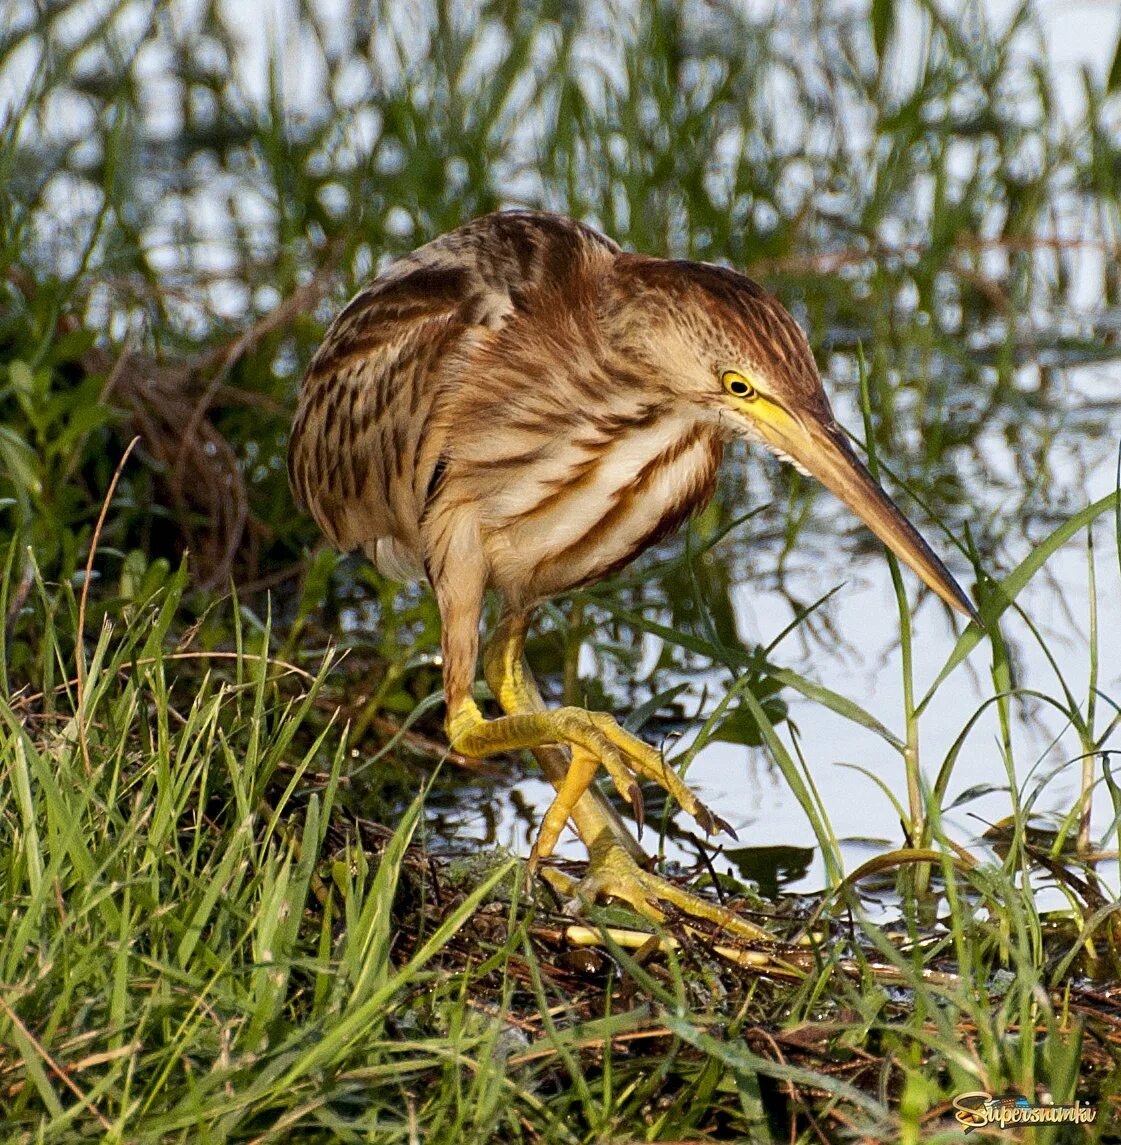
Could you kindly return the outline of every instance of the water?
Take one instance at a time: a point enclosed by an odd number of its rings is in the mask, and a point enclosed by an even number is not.
[[[1022,362],[1006,395],[983,409],[969,406],[972,390],[992,386],[983,366],[961,368],[941,350],[944,370],[957,370],[955,400],[986,426],[969,434],[969,446],[923,464],[921,440],[904,434],[883,460],[931,495],[940,472],[958,478],[960,489],[936,504],[959,539],[968,523],[996,575],[1010,571],[1060,520],[1116,488],[1116,447],[1121,438],[1121,364],[1093,361],[1076,343],[1101,349],[1121,316],[1101,309],[1102,252],[1094,221],[1073,196],[1055,203],[1062,237],[1088,243],[1071,260],[1073,278],[1061,307],[1016,316]],[[767,644],[791,621],[791,600],[809,603],[844,582],[815,622],[786,639],[773,658],[857,702],[902,737],[903,683],[896,608],[886,561],[843,509],[817,500],[813,527],[801,529],[788,553],[780,543],[791,518],[781,507],[741,530],[742,545],[728,544],[737,582],[731,594],[736,632],[744,645]],[[715,864],[792,892],[819,890],[825,883],[824,865],[805,815],[774,765],[762,751],[714,742],[694,760],[688,781],[706,802],[735,827],[741,843],[713,840],[735,851]],[[902,757],[879,737],[787,690],[790,719],[850,871],[873,854],[904,844],[898,812],[870,778],[840,765],[854,764],[878,776],[901,801],[906,792]],[[1064,680],[1085,711],[1090,672],[1089,627],[1091,608],[1086,534],[1081,532],[1039,572],[1016,602],[1041,630],[1045,652],[1020,616],[1006,612],[1001,628],[1013,649],[1016,686],[1060,697]],[[1078,801],[1082,748],[1065,718],[1038,700],[1014,700],[1011,744],[1018,784],[1026,794],[1050,774],[1034,810],[1053,824]],[[956,841],[978,853],[985,851],[983,833],[1011,812],[997,707],[990,703],[970,732],[947,791],[945,829]],[[1051,4],[1041,7],[1042,34],[1056,67],[1060,118],[1072,123],[1081,110],[1083,65],[1100,75],[1109,63],[1121,16],[1112,6]],[[481,812],[475,798],[435,812],[434,828],[459,844],[471,836],[526,854],[553,789],[524,771]],[[989,645],[984,641],[938,690],[920,724],[920,759],[929,782],[976,710],[993,696]],[[1095,525],[1100,692],[1121,703],[1121,561],[1111,518]],[[915,694],[923,696],[950,655],[961,626],[928,596],[915,618]],[[852,327],[831,332],[842,377],[836,404],[843,423],[859,428],[852,375],[855,343],[873,344],[878,331]],[[682,701],[690,711],[729,685],[726,673],[693,682]],[[623,691],[618,669],[585,647],[579,663],[584,679],[607,678]],[[1098,762],[1092,836],[1103,839],[1113,815]],[[975,359],[999,359],[1004,334],[977,327],[971,335]],[[739,510],[775,496],[753,459]],[[698,856],[692,841],[672,836],[663,842],[666,856],[693,866]],[[907,503],[908,512],[941,553],[951,553],[921,510]],[[899,60],[917,59],[919,44],[905,23]],[[983,8],[997,22],[1013,10],[1007,0],[992,0]],[[1046,906],[1064,906],[1064,896],[1041,881],[1039,892]],[[570,830],[558,852],[579,859],[584,850]],[[1099,732],[1113,717],[1109,699],[1102,699],[1096,725]],[[1117,864],[1105,863],[1097,872],[1117,888]],[[657,658],[657,641],[647,641],[644,669]],[[915,579],[904,573],[910,599],[919,597]],[[1003,251],[985,256],[999,275]],[[963,793],[992,788],[955,806]],[[962,560],[946,556],[956,572],[965,573]],[[907,358],[888,365],[907,370]]]
[[[879,266],[916,259],[925,240],[921,185],[875,227],[894,254],[869,255],[861,231],[834,267],[801,278],[778,254],[733,247],[743,236],[709,218],[691,232],[665,187],[632,204],[625,173],[597,210],[633,237],[695,246],[746,263],[750,261],[821,338],[841,421],[857,430],[855,364],[858,343],[870,355],[874,379],[922,383],[875,387],[883,461],[920,489],[959,539],[968,523],[989,568],[1006,573],[1058,522],[1115,487],[1115,450],[1121,434],[1121,367],[1113,360],[1121,318],[1098,297],[1113,238],[1108,217],[1089,209],[1070,187],[1054,203],[1058,238],[1087,244],[1070,254],[1071,283],[1021,312],[987,315],[984,288],[957,327],[911,281],[886,324],[872,306]],[[722,545],[712,566],[708,605],[744,645],[767,644],[791,621],[791,600],[807,604],[845,582],[822,612],[783,642],[773,659],[851,698],[901,735],[903,704],[896,610],[883,554],[838,506],[818,497],[807,522],[796,526],[806,498],[755,457],[739,457],[743,481],[730,474],[725,514],[769,504]],[[251,147],[234,162],[216,163],[204,144],[184,163],[181,108],[167,75],[169,52],[164,28],[139,53],[148,151],[138,150],[137,230],[159,271],[170,311],[192,336],[223,323],[239,330],[277,304],[275,286],[243,282],[243,241],[263,267],[282,256],[298,263],[323,234],[282,238],[274,195]],[[791,890],[818,890],[826,876],[805,816],[765,753],[716,742],[695,759],[689,782],[741,835],[740,864],[759,858],[761,880]],[[879,776],[900,798],[905,790],[901,757],[880,738],[786,691],[791,720],[850,870],[875,851],[902,843],[897,813],[871,780],[839,765],[854,763]],[[230,67],[245,107],[265,107],[277,77],[297,142],[324,117],[327,80],[308,25],[288,0],[271,0],[264,20],[239,29],[239,52]],[[552,788],[523,770],[484,792],[451,774],[430,801],[430,841],[502,843],[525,855]],[[793,99],[775,134],[727,131],[704,174],[714,202],[727,193],[741,153],[765,168],[766,150],[805,146],[805,164],[784,157],[774,202],[796,217],[800,192],[818,178],[833,134],[867,135],[874,108],[865,105],[846,122],[807,125]],[[1087,553],[1081,533],[1035,579],[1017,601],[1041,629],[1059,671],[1084,706],[1089,672]],[[1103,76],[1118,36],[1121,14],[1115,5],[1042,0],[1039,23],[1057,75],[1058,121],[1076,123],[1082,101],[1081,66]],[[984,642],[940,689],[921,723],[921,760],[930,778],[972,713],[993,692]],[[409,245],[417,217],[451,225],[480,197],[462,155],[444,163],[434,146],[426,179],[446,178],[419,210],[387,205],[383,247]],[[1079,755],[1078,739],[1046,705],[1016,701],[1012,742],[1020,784]],[[45,192],[47,227],[36,236],[67,274],[97,213],[97,195],[76,176],[55,178]],[[1101,691],[1121,698],[1121,577],[1111,522],[1096,526]],[[349,162],[384,121],[362,102],[372,73],[358,68],[335,93],[350,110],[308,165]],[[994,707],[974,727],[952,777],[949,802],[971,787],[1006,784]],[[88,94],[58,95],[38,129],[51,147],[78,128],[75,165],[96,167],[98,141]],[[551,203],[563,192],[516,147],[535,145],[540,106],[516,125],[517,142],[493,188]],[[921,696],[951,652],[956,634],[944,612],[929,599],[915,617],[916,687]],[[587,67],[587,99],[595,104],[600,62],[622,75],[629,57],[608,58],[636,5],[591,6],[602,18],[576,57]],[[1015,650],[1016,684],[1058,696],[1055,670],[1023,621],[1009,612],[1002,625]],[[1008,813],[1009,796],[996,790],[948,812],[947,828],[958,841],[978,849],[983,829]],[[744,4],[753,16],[794,13],[773,31],[776,56],[801,50],[798,20],[850,5]],[[593,654],[589,640],[579,662],[587,681],[604,679],[620,713],[647,693],[629,690],[632,672]],[[822,249],[836,254],[865,172],[841,168],[822,193],[844,222],[826,234]],[[42,64],[28,37],[0,73],[0,117]],[[897,32],[895,89],[902,90],[922,56],[921,22],[903,18]],[[1077,797],[1079,766],[1074,763],[1050,781],[1037,809],[1062,815]],[[728,675],[680,676],[667,672],[658,685],[688,679],[683,705],[691,713],[728,686]],[[968,234],[987,244],[979,270],[1001,283],[1011,259],[985,218]],[[103,292],[113,338],[145,337],[143,314],[126,302],[114,310],[109,287]],[[682,583],[655,580],[632,603],[668,620]],[[372,184],[412,205],[417,188],[381,153]],[[349,6],[333,0],[314,6],[341,52]],[[907,511],[959,573],[965,568],[922,510],[905,501]],[[318,188],[328,214],[360,210],[338,182]],[[776,226],[783,221],[762,195],[736,225]],[[965,179],[974,142],[964,128],[946,178]],[[790,96],[791,69],[755,92],[761,106]],[[353,251],[354,275],[366,274],[385,252],[371,241]],[[167,27],[188,28],[201,5],[170,4]],[[979,8],[999,24],[1019,5],[1012,0],[989,0]],[[671,835],[665,853],[690,864],[697,857],[691,843]],[[1100,836],[1112,817],[1104,790],[1097,793],[1094,828]],[[1013,164],[1026,180],[1033,172],[1035,135]],[[401,60],[386,58],[375,78],[392,89]],[[95,15],[93,8],[69,21],[64,36],[76,37]],[[299,364],[285,347],[274,373],[293,377]],[[31,21],[32,5],[11,4],[12,27]],[[648,639],[639,672],[651,669],[660,649]],[[472,61],[474,72],[497,50],[493,36]],[[626,139],[608,139],[615,162],[626,161]],[[422,20],[422,7],[400,6],[401,21]],[[583,847],[567,836],[560,853],[582,858]],[[279,78],[269,72],[274,43],[284,62]],[[423,29],[403,28],[402,43],[420,43]],[[934,442],[947,424],[962,442]],[[807,65],[803,74],[820,83],[821,68]],[[1103,698],[1097,726],[1112,718]],[[419,85],[435,101],[438,84]],[[384,33],[373,55],[392,46]]]
[[[903,737],[903,678],[897,613],[888,567],[875,545],[855,559],[852,547],[865,535],[843,508],[821,498],[816,529],[802,533],[788,556],[765,537],[747,552],[754,572],[733,588],[736,630],[745,646],[768,645],[791,621],[790,599],[809,603],[842,584],[823,611],[823,622],[786,639],[772,659],[857,702],[899,736]],[[998,575],[1006,574],[1069,513],[1114,491],[1117,479],[1116,443],[1121,441],[1121,365],[1107,362],[1088,366],[1060,365],[1056,377],[1074,429],[1058,437],[1049,453],[1046,490],[1002,537],[991,566]],[[778,770],[762,751],[716,742],[697,755],[688,782],[709,806],[733,825],[741,841],[712,840],[761,861],[767,877],[788,892],[814,891],[826,884],[824,865],[805,815]],[[902,757],[880,737],[787,690],[783,695],[849,871],[879,851],[905,845],[893,803],[865,776],[841,766],[850,763],[878,775],[901,801],[906,789]],[[1013,652],[1016,687],[1061,697],[1063,679],[1085,711],[1090,677],[1090,565],[1084,531],[1054,555],[1016,600],[1044,638],[1046,653],[1022,618],[1008,611],[1001,628]],[[1080,740],[1062,715],[1035,699],[1013,701],[1012,747],[1017,783],[1025,795],[1050,774],[1034,811],[1054,827],[1079,799]],[[985,851],[983,833],[1011,813],[997,707],[991,703],[971,729],[947,791],[945,828],[954,840],[977,853]],[[977,709],[994,695],[989,645],[983,641],[939,688],[920,722],[920,756],[929,782]],[[1121,561],[1112,513],[1094,525],[1099,674],[1098,733],[1109,723],[1121,698]],[[439,831],[498,842],[526,855],[536,822],[552,798],[551,786],[529,774],[485,812],[440,817]],[[975,486],[969,521],[978,532],[1002,532],[1000,506],[1021,479],[1016,453],[1006,442],[1006,419],[977,444],[992,475],[1007,475],[1009,485]],[[962,627],[928,594],[914,618],[915,695],[924,696],[950,655]],[[1091,837],[1102,838],[1114,815],[1096,762],[1097,790]],[[684,698],[686,709],[696,709],[706,683],[719,695],[730,681],[719,674],[694,683]],[[691,866],[698,858],[691,840],[666,839],[665,856]],[[580,660],[581,676],[594,679],[604,666],[585,647]],[[570,830],[557,853],[582,858],[582,845]],[[1066,903],[1059,890],[1040,885],[1044,905],[1058,907]],[[1117,864],[1106,862],[1097,872],[1116,888]],[[958,797],[981,786],[995,789],[952,807]],[[918,581],[904,571],[910,601],[920,599]],[[924,530],[942,553],[950,550],[928,523]],[[737,862],[717,858],[716,867],[736,872]],[[961,558],[946,557],[968,584]],[[842,411],[846,425],[859,424],[852,408]],[[657,641],[645,655],[646,668],[657,658]],[[767,861],[788,864],[777,878]],[[888,460],[905,471],[905,457]]]

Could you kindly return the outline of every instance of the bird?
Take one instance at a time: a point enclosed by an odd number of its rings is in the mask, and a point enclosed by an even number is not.
[[[547,709],[524,653],[534,609],[553,598],[605,578],[672,533],[712,498],[725,446],[743,438],[813,476],[840,498],[947,606],[981,623],[963,589],[862,463],[833,413],[805,333],[781,302],[745,274],[724,265],[630,253],[586,223],[549,213],[509,209],[474,219],[399,258],[362,288],[330,324],[305,373],[289,444],[288,467],[293,492],[337,550],[361,550],[391,579],[428,581],[440,615],[445,726],[450,748],[474,758],[530,748],[556,791],[529,855],[532,867],[550,855],[570,820],[589,852],[588,874],[569,885],[573,905],[605,898],[623,901],[650,918],[666,921],[668,909],[754,940],[764,932],[731,910],[656,874],[624,821],[596,784],[602,768],[641,826],[641,781],[657,783],[709,834],[731,829],[695,796],[656,748],[625,730],[611,715],[570,706]],[[479,659],[501,714],[487,717],[475,698]],[[500,601],[496,629],[480,654],[480,628],[488,592]]]

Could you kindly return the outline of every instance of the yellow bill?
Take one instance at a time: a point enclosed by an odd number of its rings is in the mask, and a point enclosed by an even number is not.
[[[899,559],[906,564],[945,602],[977,624],[983,624],[977,610],[942,562],[877,482],[856,454],[843,431],[835,425],[827,427],[811,421],[807,424],[772,406],[772,416],[760,417],[756,423],[766,440],[777,450],[801,466],[844,502]]]

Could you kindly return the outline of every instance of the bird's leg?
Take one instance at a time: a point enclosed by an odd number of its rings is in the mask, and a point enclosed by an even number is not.
[[[552,743],[566,744],[595,758],[607,771],[621,797],[641,814],[641,793],[634,776],[655,780],[709,835],[721,830],[734,835],[729,825],[711,813],[674,771],[665,764],[658,752],[625,731],[609,716],[574,707],[542,711],[515,710],[510,714],[494,720],[485,720],[472,698],[462,698],[449,712],[447,728],[451,745],[457,752],[480,757],[523,748],[533,749]],[[572,785],[566,785],[563,798],[570,802],[581,793]]]
[[[530,870],[534,870],[541,859],[549,857],[553,852],[560,835],[573,813],[580,798],[590,790],[599,768],[599,760],[590,752],[580,747],[572,747],[571,759],[563,777],[556,784],[557,794],[543,818],[529,858]]]
[[[641,813],[641,795],[636,776],[657,782],[709,834],[722,830],[732,835],[731,827],[708,810],[656,750],[621,728],[611,716],[572,706],[548,711],[537,696],[537,704],[530,703],[529,674],[520,657],[528,619],[523,616],[505,619],[489,659],[499,658],[494,671],[503,694],[495,693],[507,716],[487,721],[470,695],[462,686],[453,690],[447,683],[448,699],[447,731],[453,748],[468,755],[483,756],[511,750],[563,743],[595,758],[607,771],[621,797]],[[551,829],[558,819],[567,819],[593,775],[583,758],[578,758],[578,774],[586,775],[585,783],[563,782],[558,795],[560,805],[550,819],[549,832],[541,840],[549,849],[539,848],[539,857],[547,857],[555,838]],[[502,639],[511,647],[517,642],[516,664],[508,650],[502,650]],[[461,677],[461,670],[446,659],[445,670]],[[452,644],[445,629],[446,655]]]
[[[587,752],[579,746],[573,747],[571,766],[560,748],[544,745],[532,748],[546,776],[559,792],[546,817],[534,849],[534,858],[544,857],[551,851],[565,818],[571,817],[589,853],[589,873],[582,882],[569,884],[567,891],[590,900],[605,895],[626,901],[638,912],[657,921],[665,921],[665,914],[656,904],[661,901],[694,918],[705,918],[736,937],[754,940],[770,940],[772,936],[726,908],[691,893],[644,868],[645,855],[608,802],[590,783],[595,773],[587,771]],[[505,615],[484,656],[484,669],[489,685],[508,717],[548,713],[522,652],[529,620],[528,614]],[[576,782],[569,782],[575,768]]]
[[[590,823],[595,822],[596,835],[605,832],[615,839],[635,861],[644,861],[645,855],[609,802],[591,784],[599,761],[592,756],[595,765],[590,775],[586,774],[588,753],[574,746],[571,761],[561,747],[542,745],[532,750],[546,777],[558,790],[558,796],[546,814],[532,856],[535,861],[550,855],[566,820],[578,816]],[[485,677],[502,709],[509,715],[548,712],[523,653],[530,617],[526,612],[504,615],[485,651],[483,662]],[[590,845],[582,830],[580,835]]]

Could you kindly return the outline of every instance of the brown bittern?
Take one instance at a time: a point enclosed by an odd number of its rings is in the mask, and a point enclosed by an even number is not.
[[[531,614],[540,602],[616,571],[677,527],[712,496],[725,443],[739,437],[758,443],[822,481],[949,605],[972,618],[976,614],[952,576],[860,462],[831,412],[806,337],[784,306],[747,276],[722,266],[629,254],[593,229],[562,217],[514,210],[477,219],[403,257],[356,295],[331,325],[304,381],[288,457],[292,486],[333,544],[344,551],[361,547],[388,577],[427,577],[440,609],[447,733],[453,748],[472,757],[531,747],[557,792],[534,846],[534,858],[547,857],[569,817],[590,851],[591,865],[579,892],[619,897],[658,918],[657,899],[747,934],[755,928],[645,870],[638,846],[593,782],[602,765],[622,798],[640,810],[639,778],[659,784],[709,832],[726,825],[712,816],[655,749],[625,731],[609,716],[575,707],[546,710],[522,653]],[[474,699],[481,613],[488,588],[501,599],[501,619],[483,657],[486,678],[505,715],[487,720]]]

